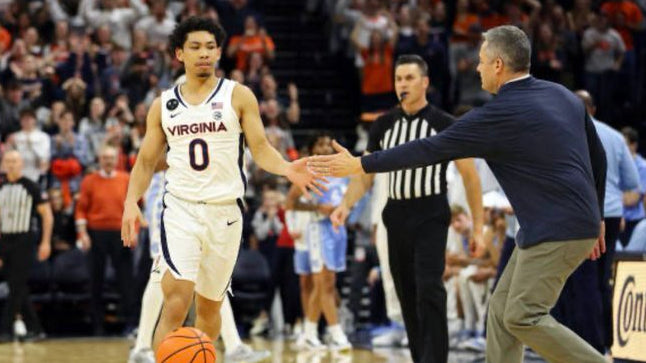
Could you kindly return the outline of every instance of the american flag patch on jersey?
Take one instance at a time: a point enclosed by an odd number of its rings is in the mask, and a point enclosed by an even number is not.
[[[213,110],[222,109],[223,107],[223,102],[213,102],[211,103],[212,109]]]

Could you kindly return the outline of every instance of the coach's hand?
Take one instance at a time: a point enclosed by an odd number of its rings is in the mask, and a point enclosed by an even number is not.
[[[348,207],[346,207],[343,203],[338,206],[338,207],[334,209],[330,216],[330,220],[332,221],[332,224],[335,231],[338,230],[338,226],[343,226],[350,213],[350,211]]]
[[[605,235],[605,222],[601,220],[600,229],[600,233],[596,243],[590,255],[590,259],[594,261],[601,257],[602,254],[606,252]]]
[[[136,222],[138,221],[143,224],[145,223],[143,216],[139,207],[136,202],[130,202],[126,201],[124,205],[124,210],[122,220],[121,234],[121,238],[123,242],[124,247],[135,247],[137,242],[137,233]]]
[[[320,196],[322,196],[322,192],[328,190],[324,183],[327,183],[327,179],[323,176],[316,174],[309,169],[307,163],[308,158],[301,158],[290,163],[285,176],[294,184],[299,187],[304,197],[309,197],[308,189]]]
[[[364,172],[361,163],[360,157],[355,157],[345,148],[333,140],[332,145],[337,154],[329,155],[319,155],[309,157],[308,167],[317,174],[327,176],[343,177],[356,174],[363,174]]]

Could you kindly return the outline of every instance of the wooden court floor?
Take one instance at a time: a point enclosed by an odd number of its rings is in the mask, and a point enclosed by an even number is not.
[[[8,343],[0,344],[0,363],[127,363],[129,350],[132,345],[132,341],[121,338],[75,338],[73,339],[51,339],[36,343]],[[411,363],[410,355],[406,349],[391,349],[383,348],[371,350],[361,349],[355,349],[347,353],[331,353],[327,352],[319,353],[297,352],[291,350],[288,343],[281,340],[271,341],[259,338],[247,342],[257,349],[266,349],[272,351],[272,356],[263,362],[270,363]],[[469,363],[484,362],[483,356],[471,353],[451,351],[448,363]],[[222,352],[218,349],[218,363],[224,363]],[[537,363],[541,360],[526,360],[526,362]]]
[[[114,363],[126,363],[130,347],[133,343],[126,339],[108,339],[81,338],[77,339],[54,339],[36,343],[10,343],[0,344],[0,363]],[[264,361],[268,363],[336,363],[371,362],[410,363],[409,353],[402,349],[379,353],[366,350],[354,350],[348,353],[333,354],[328,352],[316,353],[303,353],[295,352],[288,348],[287,343],[280,341],[254,340],[249,344],[259,349],[267,349],[272,352],[272,356]],[[218,348],[218,363],[224,363],[222,352]]]

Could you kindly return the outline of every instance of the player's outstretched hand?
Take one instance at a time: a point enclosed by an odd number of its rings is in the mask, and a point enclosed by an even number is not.
[[[123,242],[124,247],[135,247],[137,242],[137,235],[136,222],[144,223],[144,219],[139,206],[135,203],[129,202],[124,203],[124,210],[122,220],[121,234],[121,238]]]
[[[320,175],[327,176],[343,177],[355,174],[361,174],[364,172],[359,157],[355,157],[345,148],[344,148],[333,139],[332,146],[337,153],[330,155],[319,155],[309,157],[308,166],[311,170]]]
[[[343,204],[341,204],[331,213],[330,218],[332,222],[334,230],[337,230],[339,226],[343,226],[350,213],[350,210]]]
[[[294,184],[299,187],[304,196],[309,196],[309,190],[322,197],[322,192],[328,190],[324,183],[328,183],[325,177],[316,174],[309,169],[307,163],[307,158],[301,158],[290,163],[289,167],[285,176]]]

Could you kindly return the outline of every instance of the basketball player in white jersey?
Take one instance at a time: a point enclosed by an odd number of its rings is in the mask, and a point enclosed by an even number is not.
[[[162,308],[163,297],[161,283],[163,270],[160,263],[161,255],[161,213],[163,209],[162,199],[164,194],[165,172],[159,171],[154,174],[144,197],[144,216],[148,225],[150,246],[149,250],[153,263],[149,279],[143,295],[137,338],[135,344],[130,353],[128,363],[154,363],[155,359],[151,348],[155,326]],[[270,352],[266,350],[255,351],[248,345],[242,342],[239,335],[229,298],[225,294],[225,298],[221,308],[222,330],[221,334],[225,352],[225,362],[229,363],[240,362],[252,363],[261,361],[270,356]],[[158,170],[168,167],[163,159],[158,165]]]
[[[167,148],[166,192],[164,196],[161,222],[162,262],[166,269],[161,281],[164,299],[161,317],[154,336],[153,349],[157,348],[164,337],[183,323],[195,293],[196,315],[195,327],[217,340],[221,326],[220,308],[229,283],[239,250],[242,228],[242,199],[246,185],[243,161],[245,139],[257,164],[269,172],[284,176],[304,190],[308,189],[320,193],[321,180],[307,170],[305,159],[289,163],[270,144],[266,138],[260,117],[256,98],[247,87],[215,76],[215,67],[221,55],[225,34],[220,25],[210,19],[191,17],[176,26],[169,38],[169,48],[178,60],[183,62],[186,73],[186,82],[166,91],[152,102],[147,118],[147,130],[131,175],[122,223],[122,238],[125,246],[131,246],[136,240],[135,223],[143,219],[137,203],[147,189],[159,157]]]

